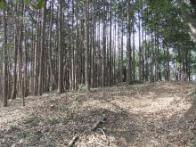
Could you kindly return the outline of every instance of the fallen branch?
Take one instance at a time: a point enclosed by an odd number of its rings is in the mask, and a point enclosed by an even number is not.
[[[75,135],[72,139],[68,145],[68,147],[72,147],[79,138],[79,135]]]
[[[102,140],[106,139],[104,140],[107,140],[107,137],[103,129],[101,128],[98,129],[101,131],[105,138]]]
[[[93,131],[95,131],[100,125],[106,121],[106,116],[104,116],[104,117],[96,122],[90,130]]]
[[[92,128],[91,128],[88,130],[93,131],[97,130],[97,129],[101,124],[105,122],[107,118],[106,118],[105,114],[103,117],[94,124]],[[86,130],[81,134],[79,135],[76,134],[72,139],[68,145],[68,147],[73,147],[73,146],[82,134],[83,134],[89,131],[87,130]]]

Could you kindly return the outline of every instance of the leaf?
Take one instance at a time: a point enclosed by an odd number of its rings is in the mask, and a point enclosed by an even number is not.
[[[30,3],[30,0],[24,0],[24,4],[27,5],[31,4]]]
[[[0,0],[0,9],[4,9],[6,6],[6,4],[4,0]]]
[[[37,4],[36,4],[31,5],[36,9],[42,9],[43,8],[45,4],[45,0],[39,0]]]
[[[39,9],[43,8],[45,4],[45,0],[39,0],[38,4],[37,5],[38,10]]]

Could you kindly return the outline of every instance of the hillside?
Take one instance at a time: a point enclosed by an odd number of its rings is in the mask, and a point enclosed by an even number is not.
[[[192,146],[196,145],[196,117],[195,84],[176,82],[166,83],[164,82],[158,83],[151,84],[131,85],[133,86],[121,85],[112,87],[92,89],[91,92],[79,91],[81,92],[68,92],[60,95],[53,93],[45,94],[41,97],[28,97],[26,100],[26,106],[22,108],[20,99],[9,102],[11,106],[4,108],[0,108],[0,147],[9,146],[15,147],[24,146],[55,146],[67,146],[73,138],[77,136],[77,140],[74,141],[74,146],[104,147],[111,146],[111,147],[120,146],[124,147],[131,146],[145,146],[149,147],[154,146]],[[96,128],[92,129],[103,117],[105,118],[103,122],[98,124]]]

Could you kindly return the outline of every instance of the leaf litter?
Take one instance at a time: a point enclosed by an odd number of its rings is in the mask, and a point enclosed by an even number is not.
[[[156,83],[150,83],[134,85],[130,85],[122,84],[114,87],[98,88],[93,89],[89,92],[81,91],[69,92],[59,95],[55,93],[51,93],[45,94],[41,97],[26,97],[26,107],[21,107],[21,99],[9,101],[10,106],[7,108],[0,108],[0,147],[8,146],[15,147],[25,146],[46,147],[67,146],[76,134],[80,137],[74,142],[73,146],[82,147],[127,147],[131,146],[136,147],[162,147],[170,147],[188,146],[192,147],[196,146],[196,84],[183,82],[158,82]],[[99,120],[104,115],[107,120],[99,125]],[[96,129],[92,130],[91,129],[97,124]]]

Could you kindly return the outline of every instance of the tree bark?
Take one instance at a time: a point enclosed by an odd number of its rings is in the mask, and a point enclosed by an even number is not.
[[[38,94],[41,95],[42,95],[43,91],[43,88],[44,84],[43,86],[44,80],[44,68],[45,70],[44,66],[44,62],[45,56],[44,58],[45,54],[45,24],[46,24],[45,20],[46,6],[47,0],[45,0],[44,5],[44,7],[42,9],[42,19],[41,34],[41,43],[40,50],[41,48],[40,55],[40,62],[39,77],[39,87],[38,91],[39,89]]]
[[[58,41],[58,54],[59,58],[58,63],[58,92],[61,93],[63,92],[63,56],[62,41],[62,16],[63,18],[62,11],[62,2],[63,1],[59,0],[59,20],[58,25],[59,23],[59,27],[58,30],[59,28],[58,36],[59,34]]]
[[[4,45],[3,54],[4,58],[3,69],[3,105],[5,108],[8,104],[8,54],[7,49],[8,51],[7,44],[7,18],[6,20],[7,16],[6,17],[7,13],[5,12],[7,12],[6,8],[4,8],[3,13],[3,22],[4,38]]]

